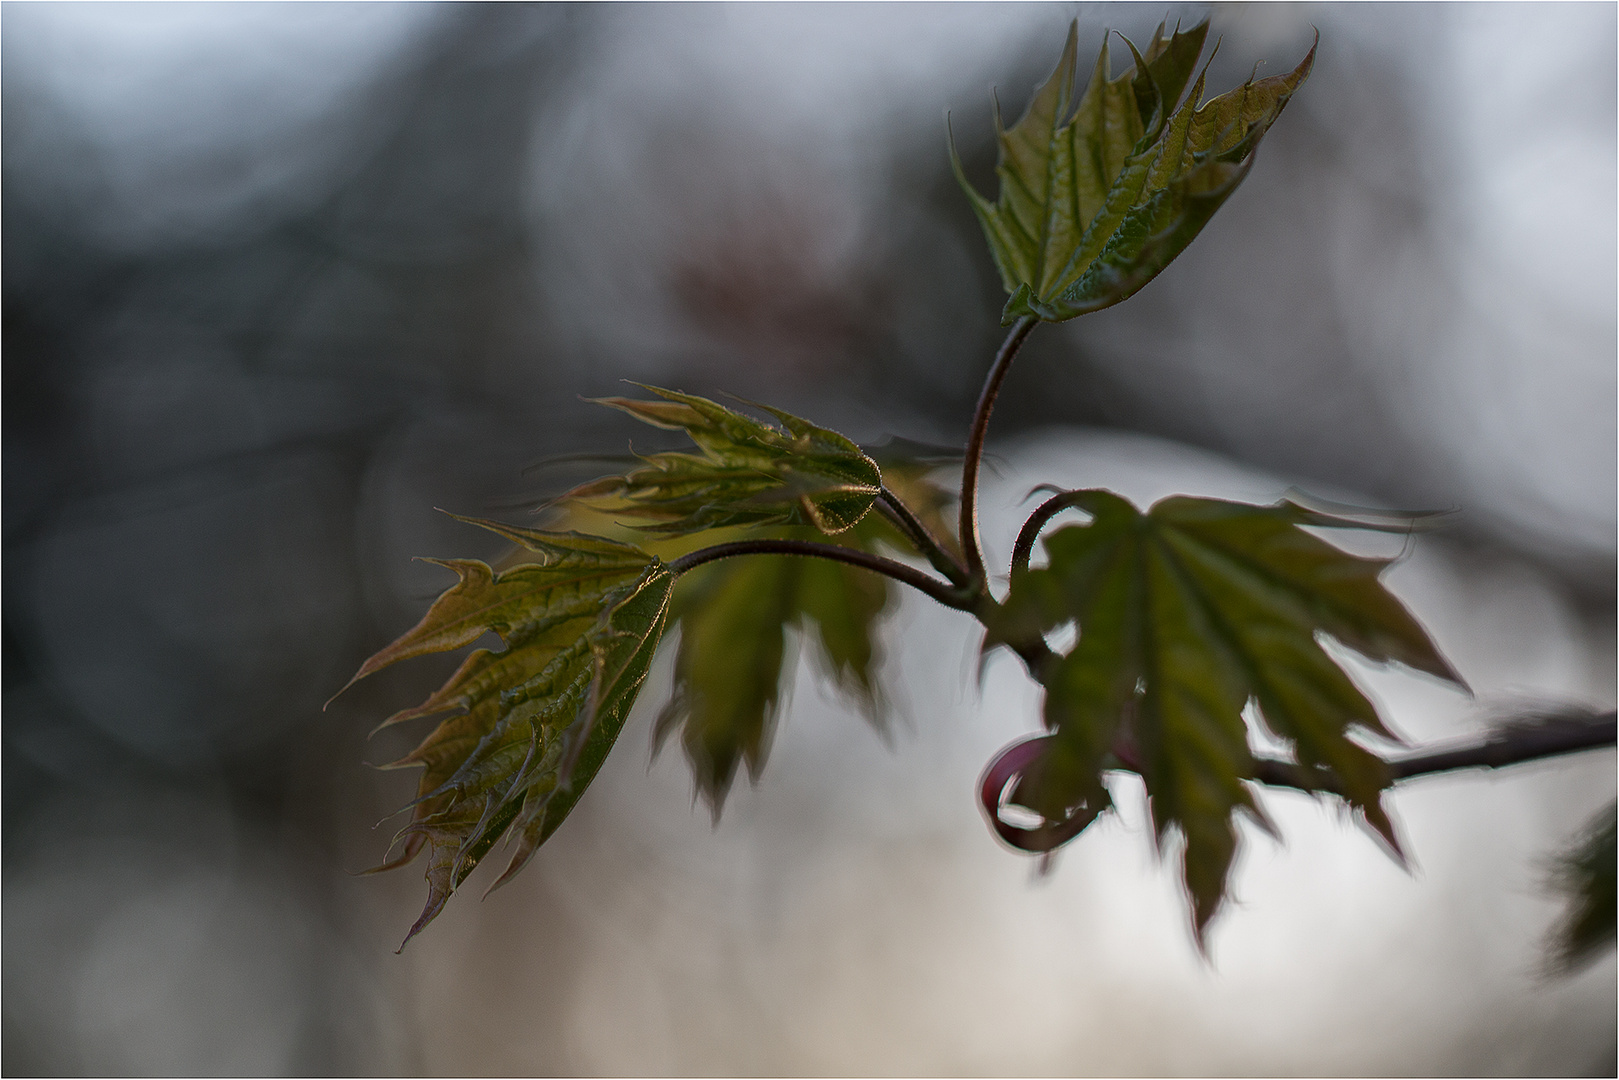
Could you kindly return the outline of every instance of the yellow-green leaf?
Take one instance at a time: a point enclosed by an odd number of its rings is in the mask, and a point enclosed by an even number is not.
[[[401,865],[427,850],[429,898],[407,941],[435,917],[453,892],[503,835],[517,847],[500,883],[508,880],[563,821],[599,768],[623,725],[666,625],[674,577],[661,562],[633,545],[577,533],[545,532],[462,518],[493,530],[540,558],[496,572],[478,560],[442,561],[460,580],[439,597],[418,625],[366,662],[356,680],[397,661],[467,645],[490,631],[502,638],[503,650],[474,650],[445,684],[420,705],[396,714],[385,724],[455,710],[416,749],[392,766],[423,768],[410,823],[395,837],[402,853],[379,870]]]
[[[1160,24],[1144,56],[1125,38],[1133,64],[1113,78],[1109,45],[1105,38],[1085,91],[1075,103],[1072,96],[1078,54],[1075,22],[1053,75],[1035,92],[1023,117],[1011,129],[1002,129],[997,109],[999,196],[994,204],[981,197],[967,180],[952,146],[952,165],[984,231],[1010,300],[1003,313],[1004,325],[1026,316],[1058,322],[1118,303],[1143,287],[1187,246],[1246,175],[1256,146],[1311,69],[1315,48],[1288,74],[1251,82],[1204,103],[1202,74],[1184,92],[1206,37],[1207,23],[1166,36]]]
[[[600,401],[657,427],[686,430],[702,454],[660,453],[644,457],[644,465],[622,476],[606,477],[576,488],[565,497],[645,523],[640,527],[655,535],[676,536],[713,528],[744,525],[805,525],[827,534],[840,533],[856,524],[870,509],[882,486],[880,468],[849,439],[779,410],[760,405],[782,425],[777,428],[695,395],[646,387],[665,400],[652,402],[610,397]]]
[[[1360,522],[1320,514],[1287,502],[1268,507],[1183,497],[1164,499],[1145,514],[1112,492],[1070,492],[1068,502],[1092,515],[1088,524],[1060,529],[1045,539],[1048,567],[1014,572],[1011,591],[985,643],[992,646],[1020,630],[1048,630],[1073,621],[1079,630],[1075,645],[1043,674],[1049,745],[1021,782],[1018,800],[1052,821],[1062,821],[1074,807],[1106,805],[1101,772],[1122,766],[1139,770],[1146,781],[1158,834],[1174,826],[1185,836],[1184,872],[1199,937],[1221,901],[1237,841],[1233,816],[1238,809],[1265,823],[1245,784],[1255,773],[1243,711],[1253,701],[1264,724],[1290,746],[1299,763],[1319,772],[1398,851],[1397,839],[1379,797],[1392,780],[1384,761],[1348,736],[1355,730],[1391,738],[1372,704],[1320,646],[1325,634],[1374,661],[1395,661],[1461,685],[1425,632],[1378,580],[1389,561],[1352,556],[1304,530],[1303,526],[1370,527]]]

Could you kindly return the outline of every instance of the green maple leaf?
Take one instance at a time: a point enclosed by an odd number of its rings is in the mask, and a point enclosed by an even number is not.
[[[783,425],[779,429],[700,397],[648,386],[663,402],[608,398],[599,401],[657,427],[685,430],[703,453],[658,453],[643,458],[645,465],[624,475],[608,477],[577,487],[564,497],[646,522],[641,529],[667,537],[735,525],[806,525],[828,534],[840,533],[856,524],[869,510],[881,489],[882,477],[877,464],[846,437],[765,405],[761,406]]]
[[[395,839],[403,852],[377,869],[400,867],[427,849],[429,899],[405,941],[422,930],[503,834],[516,844],[514,855],[495,887],[511,879],[567,816],[611,749],[640,688],[667,621],[674,577],[660,561],[633,545],[577,533],[544,532],[461,518],[493,530],[540,559],[496,571],[477,560],[432,560],[456,572],[460,580],[437,599],[418,625],[365,662],[350,684],[400,660],[460,648],[493,631],[504,641],[505,649],[472,651],[450,679],[420,705],[396,714],[382,725],[457,710],[393,768],[423,768],[411,820]]]
[[[874,675],[879,653],[873,639],[874,625],[891,600],[888,580],[867,570],[826,560],[788,556],[759,556],[713,563],[691,571],[676,596],[673,617],[681,627],[673,696],[656,723],[658,745],[678,730],[699,791],[717,818],[740,762],[756,782],[764,765],[784,693],[794,677],[788,650],[788,630],[797,627],[806,643],[818,648],[830,679],[880,728],[884,718],[884,700]],[[848,537],[849,546],[868,547],[872,536]],[[871,534],[877,531],[865,522],[850,532]]]
[[[1181,101],[1207,33],[1207,23],[1166,36],[1160,24],[1144,56],[1125,38],[1134,62],[1120,77],[1110,77],[1111,59],[1106,38],[1086,90],[1076,104],[1071,97],[1078,53],[1075,22],[1053,75],[1037,90],[1023,117],[1010,129],[1002,129],[997,105],[999,198],[993,204],[981,197],[966,179],[952,143],[952,164],[981,224],[1010,299],[1003,313],[1003,325],[1029,315],[1047,321],[1062,321],[1118,303],[1142,288],[1187,246],[1248,173],[1256,146],[1312,68],[1314,46],[1293,72],[1252,82],[1204,103],[1202,73]]]
[[[1319,644],[1324,634],[1376,662],[1394,661],[1462,685],[1420,626],[1378,580],[1389,560],[1354,557],[1301,529],[1305,526],[1369,528],[1365,523],[1319,514],[1288,502],[1266,507],[1183,497],[1165,498],[1144,515],[1120,496],[1100,490],[1069,493],[1067,503],[1091,513],[1090,523],[1061,529],[1044,539],[1049,566],[1015,570],[1009,595],[986,640],[986,648],[1020,633],[1076,622],[1080,634],[1072,648],[1042,673],[1049,747],[1020,784],[1016,800],[1054,822],[1107,806],[1101,771],[1122,766],[1139,770],[1147,785],[1157,835],[1174,826],[1186,838],[1183,869],[1199,938],[1221,902],[1236,846],[1234,815],[1239,810],[1268,825],[1244,783],[1255,775],[1242,711],[1253,701],[1265,726],[1291,746],[1299,762],[1321,776],[1321,789],[1337,791],[1398,852],[1397,838],[1379,797],[1392,780],[1383,760],[1347,736],[1354,729],[1392,739],[1373,706]]]
[[[705,564],[684,574],[671,603],[670,624],[682,627],[671,700],[655,722],[655,739],[659,748],[678,735],[699,793],[717,817],[741,765],[755,782],[764,768],[786,689],[795,679],[794,658],[787,641],[794,630],[818,653],[832,682],[880,731],[886,727],[886,701],[875,674],[880,658],[874,635],[876,622],[892,602],[892,584],[886,577],[836,562],[788,556],[760,555]],[[945,459],[923,456],[925,448],[898,439],[870,449],[867,456],[880,464],[882,481],[899,496],[943,547],[959,556],[951,509],[956,496],[930,479]],[[751,537],[818,539],[814,527],[776,527],[761,530],[731,527],[684,535],[659,533],[644,541],[647,548],[670,560],[703,545]],[[620,499],[563,498],[552,505],[558,519],[574,527],[629,537],[646,532],[614,524],[612,518],[628,516]],[[832,542],[866,551],[909,554],[912,550],[899,531],[882,515],[867,514]]]
[[[831,561],[782,555],[716,562],[691,571],[675,597],[671,619],[682,627],[672,699],[657,721],[656,737],[660,746],[677,731],[699,791],[717,818],[739,765],[745,764],[751,780],[757,781],[767,757],[785,691],[795,678],[786,636],[796,628],[806,644],[817,650],[832,684],[881,731],[886,729],[887,703],[875,675],[880,658],[874,635],[877,621],[892,604],[892,581],[863,569]],[[929,479],[938,464],[915,456],[907,445],[897,441],[870,451],[881,462],[884,479],[946,550],[955,550],[954,523],[945,513],[955,496]],[[839,544],[871,552],[910,552],[907,541],[887,519],[872,513],[836,538]],[[771,535],[809,540],[815,533],[802,529],[773,531]]]

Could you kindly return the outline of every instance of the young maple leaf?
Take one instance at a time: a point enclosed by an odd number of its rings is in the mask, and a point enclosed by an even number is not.
[[[1288,74],[1255,81],[1203,103],[1204,76],[1200,73],[1182,103],[1182,96],[1206,37],[1207,22],[1165,37],[1161,23],[1144,56],[1126,39],[1134,64],[1117,78],[1110,77],[1110,52],[1106,38],[1085,92],[1075,104],[1071,98],[1078,50],[1075,22],[1053,75],[1036,91],[1023,117],[1011,129],[1003,129],[997,105],[999,197],[993,204],[982,198],[967,180],[951,142],[954,171],[981,224],[1010,299],[1003,312],[1003,326],[1027,316],[1057,322],[1116,304],[1142,288],[1184,249],[1246,176],[1259,142],[1311,69],[1315,48]]]
[[[678,730],[699,791],[717,819],[739,764],[745,763],[751,780],[757,780],[764,766],[785,689],[794,675],[788,647],[788,629],[797,627],[805,644],[820,653],[827,676],[881,731],[885,723],[885,700],[875,677],[880,655],[875,637],[876,623],[891,602],[890,581],[866,570],[827,560],[775,555],[716,562],[693,570],[676,594],[671,617],[682,631],[675,663],[673,696],[656,721],[655,737],[659,746]],[[854,548],[875,548],[883,520],[872,514],[838,540]],[[811,531],[800,529],[780,534],[805,540]]]
[[[795,625],[811,636],[836,684],[880,723],[884,702],[875,681],[874,625],[890,598],[888,579],[843,564],[800,558],[762,556],[701,566],[675,601],[675,575],[659,557],[635,544],[580,532],[539,531],[461,517],[515,542],[518,551],[497,570],[477,560],[442,560],[460,580],[437,599],[419,624],[366,662],[351,683],[403,659],[464,647],[491,630],[504,640],[504,650],[474,650],[445,684],[419,705],[391,716],[382,726],[453,711],[417,748],[389,768],[422,768],[411,820],[394,839],[401,853],[378,870],[401,866],[427,851],[429,898],[407,941],[426,926],[500,838],[516,842],[511,862],[494,887],[510,880],[569,814],[619,734],[664,631],[677,619],[685,624],[675,672],[675,697],[658,722],[659,739],[679,727],[701,792],[717,812],[740,759],[756,777],[767,751],[779,685],[791,675],[784,662],[785,634]],[[689,431],[706,455],[655,455],[631,474],[583,486],[557,507],[574,521],[599,517],[590,506],[605,501],[615,515],[652,520],[653,547],[666,557],[692,549],[691,532],[766,524],[799,539],[837,531],[839,544],[869,550],[906,544],[888,519],[868,512],[883,482],[876,464],[851,441],[775,409],[780,430],[691,395],[657,390],[664,402],[609,401],[644,420]],[[928,465],[893,456],[895,482],[919,500],[929,527],[943,533],[938,511],[947,501],[927,480]]]
[[[779,429],[701,397],[647,386],[664,401],[640,401],[616,397],[598,400],[653,426],[686,431],[703,454],[661,453],[645,457],[643,466],[624,475],[607,477],[579,486],[562,497],[649,522],[643,530],[669,537],[734,525],[808,525],[828,534],[840,533],[856,524],[870,509],[883,484],[879,467],[848,438],[782,411],[760,405],[783,425]]]
[[[831,684],[880,731],[886,731],[888,704],[876,677],[881,658],[875,626],[894,601],[892,580],[848,564],[778,554],[711,562],[686,572],[673,594],[668,623],[681,627],[671,699],[659,715],[653,730],[657,748],[678,735],[699,793],[717,819],[740,765],[756,782],[765,766],[784,695],[797,671],[788,638],[795,630],[817,655]],[[589,532],[638,539],[642,547],[669,561],[703,546],[747,539],[823,540],[828,538],[815,526],[769,524],[793,509],[781,486],[763,469],[746,471],[745,523],[709,527],[701,522],[725,520],[737,506],[737,489],[718,461],[676,454],[645,457],[646,467],[581,485],[548,505],[556,521]],[[952,455],[898,438],[864,450],[836,434],[766,406],[758,406],[782,419],[786,434],[808,433],[837,459],[839,469],[854,469],[886,486],[913,511],[917,524],[944,550],[960,559],[952,508],[955,497],[931,478]],[[761,440],[774,447],[785,434],[699,398],[694,401],[717,410],[727,432],[680,396],[676,401],[608,401],[658,426],[684,428],[720,461],[733,457],[735,444]],[[911,539],[884,514],[863,512],[857,522],[836,534],[831,543],[873,554],[915,554]],[[773,448],[767,462],[807,469],[802,456],[779,457]],[[620,518],[654,521],[651,527],[620,524]],[[672,481],[682,471],[694,481],[689,487]],[[672,528],[659,527],[673,514],[681,515]],[[863,460],[881,468],[871,473]]]
[[[437,599],[418,625],[368,660],[348,685],[400,660],[460,648],[493,631],[504,640],[504,650],[475,649],[446,683],[418,706],[393,715],[383,725],[455,710],[413,751],[388,768],[423,768],[410,823],[394,838],[403,852],[377,870],[399,867],[428,850],[429,899],[405,940],[419,934],[502,835],[516,840],[516,851],[495,888],[515,875],[562,822],[595,775],[618,736],[666,626],[674,575],[657,559],[634,546],[578,533],[544,532],[461,518],[501,534],[541,560],[517,564],[497,572],[478,560],[441,560],[460,580]]]
[[[1374,527],[1310,511],[1288,501],[1269,507],[1184,497],[1162,499],[1145,515],[1115,493],[1091,490],[1068,493],[1064,502],[1092,514],[1088,524],[1062,528],[1043,540],[1050,562],[1041,569],[1015,568],[1009,597],[992,623],[986,649],[1021,633],[1077,623],[1078,637],[1072,648],[1041,673],[1049,738],[1024,770],[1014,800],[1055,823],[1067,823],[1080,807],[1091,818],[1108,804],[1101,771],[1122,765],[1139,771],[1145,780],[1158,837],[1173,826],[1186,838],[1182,873],[1191,896],[1198,939],[1220,904],[1236,847],[1234,815],[1240,810],[1270,828],[1246,785],[1256,774],[1242,711],[1253,701],[1263,722],[1328,789],[1342,795],[1398,854],[1399,845],[1380,796],[1392,780],[1386,762],[1348,736],[1355,729],[1393,740],[1371,703],[1321,646],[1317,635],[1327,635],[1372,661],[1397,662],[1461,686],[1461,681],[1414,619],[1378,580],[1390,561],[1352,556],[1300,527]]]

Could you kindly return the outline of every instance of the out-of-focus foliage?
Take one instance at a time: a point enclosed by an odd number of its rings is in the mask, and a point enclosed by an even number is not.
[[[477,644],[390,668],[318,711],[367,656],[416,622],[456,575],[416,554],[508,561],[501,539],[430,508],[625,539],[668,560],[648,534],[527,519],[503,508],[638,461],[535,486],[524,465],[582,449],[622,451],[634,422],[579,397],[652,397],[617,378],[688,389],[769,421],[716,389],[779,405],[867,444],[889,428],[943,443],[968,413],[1005,294],[937,135],[948,102],[967,171],[992,201],[995,134],[982,89],[996,80],[1010,122],[1052,68],[1070,15],[1045,7],[804,6],[16,5],[5,8],[6,227],[5,977],[4,1071],[18,1075],[435,1072],[1320,1072],[1598,1072],[1613,1059],[1611,952],[1582,978],[1535,986],[1526,964],[1554,909],[1513,882],[1612,797],[1611,753],[1587,754],[1389,798],[1422,877],[1407,880],[1297,796],[1258,796],[1289,838],[1286,852],[1247,848],[1231,881],[1246,903],[1210,924],[1218,980],[1176,946],[1163,871],[1134,859],[1141,810],[1085,835],[1036,895],[985,836],[934,830],[994,745],[1043,729],[1012,657],[996,657],[983,696],[957,686],[967,620],[909,605],[878,634],[883,685],[914,714],[888,754],[799,674],[748,815],[711,834],[678,745],[643,771],[665,683],[650,684],[582,806],[501,896],[455,901],[401,960],[390,954],[426,898],[417,869],[355,880],[409,815],[367,827],[416,796],[418,773],[368,769],[411,750],[442,716],[365,732],[438,686]],[[1170,490],[1268,502],[1290,481],[1392,505],[1465,506],[1465,515],[1388,578],[1495,712],[1520,696],[1612,707],[1615,8],[1591,5],[1214,6],[1211,95],[1304,54],[1320,24],[1318,63],[1217,224],[1129,303],[1037,332],[996,407],[983,527],[993,541],[1017,529],[1009,503],[1039,479],[1120,489],[1144,508]],[[1414,679],[1356,671],[1386,720],[1424,741],[1476,730],[1465,704]],[[1082,61],[1115,26],[1146,50],[1160,10],[1079,8]],[[1149,1017],[1116,990],[1122,973],[1153,984]],[[637,450],[691,449],[682,433],[641,430]],[[1545,230],[1547,205],[1589,228]],[[1008,963],[1007,928],[1038,947]],[[509,852],[466,879],[481,893]],[[1187,1035],[1141,1040],[1142,1022]],[[672,674],[675,638],[649,680]]]
[[[997,106],[999,198],[991,205],[968,182],[952,150],[957,177],[978,217],[1010,298],[1002,315],[1006,325],[1025,315],[1058,322],[1116,304],[1142,288],[1188,245],[1248,173],[1256,146],[1312,68],[1315,48],[1288,74],[1251,82],[1203,103],[1204,76],[1200,74],[1181,103],[1206,37],[1207,23],[1166,36],[1161,23],[1144,56],[1126,39],[1134,64],[1115,78],[1106,38],[1084,93],[1075,105],[1072,98],[1077,59],[1076,21],[1054,73],[1035,93],[1019,123],[1003,130]]]
[[[762,555],[708,564],[689,571],[675,592],[670,619],[681,631],[671,699],[660,714],[655,729],[659,746],[678,731],[698,789],[717,818],[740,762],[756,782],[765,763],[776,723],[796,670],[788,632],[795,629],[803,643],[817,650],[825,675],[881,732],[887,725],[888,703],[877,677],[882,655],[875,639],[876,623],[894,602],[894,582],[868,570],[824,560]],[[935,465],[916,454],[918,448],[895,442],[868,451],[882,466],[884,484],[910,506],[941,546],[954,551],[953,524],[944,513],[954,497],[929,479]],[[868,552],[909,552],[907,540],[886,517],[869,513],[834,542]],[[757,533],[725,532],[725,537],[749,535],[812,540],[817,534],[809,528],[776,528]],[[649,544],[666,557],[694,549],[691,538]]]
[[[750,778],[756,781],[764,765],[783,697],[795,676],[786,634],[791,627],[818,650],[825,673],[880,731],[886,727],[887,701],[876,678],[881,654],[874,637],[877,620],[893,603],[894,582],[870,571],[830,561],[769,555],[712,563],[691,571],[676,593],[671,618],[682,627],[672,699],[657,719],[656,736],[660,744],[678,730],[698,788],[717,818],[739,762],[746,762]],[[942,548],[955,552],[954,526],[942,512],[954,503],[951,494],[928,479],[935,466],[896,441],[869,452],[882,466],[884,484],[911,508]],[[871,513],[835,539],[839,544],[867,551],[910,552],[906,538],[886,517]],[[814,538],[812,529],[769,530],[765,535],[802,539]]]
[[[1614,943],[1616,934],[1616,826],[1619,822],[1619,803],[1611,803],[1588,823],[1583,838],[1558,860],[1552,883],[1569,897],[1570,908],[1554,938],[1552,959],[1555,966],[1565,971],[1574,970],[1593,960]]]
[[[732,525],[804,524],[831,535],[852,527],[870,508],[883,482],[877,465],[846,437],[779,410],[760,405],[783,425],[783,431],[701,397],[648,386],[665,400],[660,402],[607,398],[600,401],[653,426],[686,431],[703,453],[699,455],[672,452],[650,455],[644,466],[620,477],[609,477],[575,488],[568,496],[647,521],[646,531],[672,536]]]
[[[673,614],[681,629],[673,697],[657,719],[656,736],[660,743],[678,730],[698,788],[717,817],[740,761],[745,761],[751,779],[757,780],[766,758],[791,669],[787,664],[789,627],[820,651],[824,669],[834,682],[878,726],[884,722],[884,699],[875,677],[879,654],[874,639],[875,623],[890,601],[890,582],[867,570],[825,560],[773,555],[716,562],[694,569],[678,591]],[[845,535],[852,546],[867,546],[875,530],[864,522]],[[774,533],[809,538],[806,530]]]
[[[1140,771],[1146,783],[1158,836],[1174,826],[1185,837],[1184,873],[1199,937],[1220,904],[1237,843],[1234,815],[1240,809],[1269,830],[1270,826],[1246,786],[1256,773],[1242,711],[1252,700],[1267,728],[1290,744],[1299,763],[1320,773],[1323,788],[1337,789],[1396,852],[1399,844],[1379,796],[1392,780],[1384,761],[1349,737],[1354,729],[1392,740],[1373,705],[1323,649],[1316,636],[1323,633],[1374,661],[1395,661],[1461,685],[1421,627],[1378,580],[1388,560],[1354,557],[1305,531],[1300,526],[1368,527],[1284,502],[1268,507],[1182,497],[1163,499],[1145,514],[1111,491],[1071,492],[1065,502],[1091,514],[1090,523],[1063,528],[1045,539],[1048,567],[1014,569],[1011,592],[986,641],[986,648],[1031,629],[1041,633],[1073,621],[1079,630],[1078,642],[1044,673],[1046,726],[1054,735],[1020,780],[1016,800],[1051,821],[1064,821],[1077,806],[1092,816],[1109,805],[1101,771],[1122,766]]]
[[[418,625],[364,663],[355,681],[397,661],[465,646],[492,631],[504,641],[504,650],[477,649],[424,703],[394,715],[385,724],[459,709],[394,766],[423,768],[410,823],[395,838],[403,853],[379,869],[403,865],[428,848],[429,900],[406,941],[435,917],[453,892],[508,829],[518,842],[501,884],[515,874],[567,816],[609,752],[632,706],[667,622],[674,576],[658,559],[631,545],[576,533],[549,533],[466,519],[491,529],[541,558],[496,572],[478,560],[442,560],[460,580],[437,599]]]

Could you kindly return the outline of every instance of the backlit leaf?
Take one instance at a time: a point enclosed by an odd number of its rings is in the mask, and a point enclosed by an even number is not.
[[[681,627],[673,697],[659,718],[655,734],[660,744],[678,729],[698,790],[717,817],[740,762],[756,782],[765,762],[783,698],[793,679],[788,634],[794,628],[819,652],[833,683],[878,725],[883,723],[884,701],[875,677],[877,649],[873,639],[874,624],[889,602],[889,580],[867,570],[826,560],[791,556],[763,555],[711,563],[689,572],[676,595],[672,616]],[[853,546],[869,546],[876,529],[864,522],[839,539]]]
[[[1203,103],[1204,76],[1187,85],[1207,35],[1206,22],[1166,36],[1160,24],[1144,56],[1125,38],[1133,64],[1113,78],[1109,39],[1105,39],[1084,93],[1074,102],[1073,90],[1078,54],[1075,22],[1053,75],[1037,89],[1019,123],[1004,130],[997,112],[999,198],[993,204],[981,197],[967,180],[952,146],[952,164],[984,231],[1010,300],[1003,313],[1003,325],[1025,316],[1058,322],[1119,303],[1143,287],[1187,246],[1247,174],[1256,146],[1312,68],[1314,47],[1290,73],[1251,82]]]
[[[610,397],[600,401],[657,427],[685,430],[702,453],[659,453],[643,457],[644,465],[622,476],[608,477],[579,486],[565,496],[637,521],[648,533],[671,536],[737,525],[806,525],[828,534],[840,533],[856,524],[870,509],[882,486],[882,475],[876,464],[846,437],[779,410],[760,406],[782,425],[777,428],[695,395],[646,387],[665,400],[652,402]]]
[[[699,792],[717,816],[741,764],[756,781],[764,765],[786,692],[795,681],[795,655],[789,646],[793,632],[818,655],[834,686],[880,730],[886,726],[887,703],[875,674],[880,661],[874,625],[892,601],[892,582],[880,575],[828,560],[763,555],[708,563],[684,574],[671,602],[670,623],[681,627],[673,694],[654,728],[659,747],[678,734]],[[883,482],[905,502],[942,547],[959,557],[953,512],[955,495],[931,480],[932,474],[951,461],[901,439],[869,449],[869,456],[881,464]],[[707,545],[743,538],[827,539],[812,528],[717,529],[694,535],[653,535],[644,545],[667,560]],[[881,514],[871,513],[830,541],[862,550],[914,556],[915,551],[896,526]],[[611,519],[581,500],[561,500],[551,507],[560,520],[591,531],[615,531]]]
[[[393,767],[423,768],[411,821],[396,837],[402,853],[379,870],[401,865],[427,850],[429,899],[406,939],[421,931],[502,835],[515,844],[513,858],[497,885],[511,878],[563,821],[598,770],[623,725],[666,625],[674,577],[660,561],[633,545],[577,533],[544,532],[463,518],[499,533],[540,559],[496,571],[476,560],[442,560],[460,579],[436,601],[418,625],[364,663],[355,681],[402,659],[459,648],[492,631],[504,641],[503,650],[474,650],[445,684],[420,705],[394,715],[385,724],[457,710]]]
[[[1323,633],[1374,661],[1395,661],[1461,685],[1419,625],[1378,580],[1389,561],[1348,555],[1300,526],[1368,528],[1365,523],[1323,515],[1286,502],[1266,507],[1183,497],[1161,500],[1146,515],[1115,494],[1099,490],[1070,493],[1070,503],[1092,515],[1088,524],[1063,528],[1045,538],[1048,567],[1018,570],[986,647],[1028,628],[1043,631],[1074,621],[1080,631],[1073,647],[1045,672],[1045,721],[1053,736],[1020,785],[1018,800],[1052,821],[1063,821],[1074,808],[1105,806],[1102,770],[1128,766],[1144,776],[1159,836],[1172,826],[1185,836],[1184,870],[1199,938],[1222,898],[1236,846],[1235,811],[1266,824],[1244,783],[1255,775],[1243,710],[1252,701],[1267,728],[1290,745],[1299,763],[1319,771],[1396,851],[1399,845],[1379,797],[1392,780],[1383,760],[1347,736],[1354,729],[1392,739],[1373,706],[1319,644]]]

